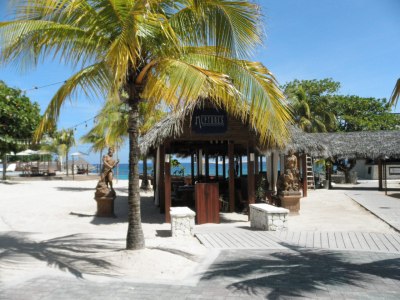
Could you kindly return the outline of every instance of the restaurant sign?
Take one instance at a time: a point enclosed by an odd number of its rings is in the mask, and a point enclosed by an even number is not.
[[[199,134],[210,134],[223,133],[227,131],[227,116],[226,112],[222,110],[212,109],[196,109],[193,113],[192,120],[192,131]]]

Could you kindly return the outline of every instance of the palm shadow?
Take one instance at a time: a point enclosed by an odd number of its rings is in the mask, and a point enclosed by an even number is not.
[[[129,207],[128,202],[128,196],[120,195],[117,196],[114,202],[114,210],[115,218],[98,217],[96,216],[92,219],[91,223],[96,225],[105,224],[125,223],[128,222]],[[154,203],[152,196],[141,196],[141,219],[142,223],[159,224],[164,224],[164,215],[159,213],[159,209]]]
[[[76,187],[57,187],[55,188],[59,191],[77,192],[89,191],[93,191],[93,193],[94,193],[96,189],[94,188],[96,187],[92,188]]]
[[[268,299],[277,299],[281,297],[299,297],[309,293],[313,294],[321,290],[327,290],[326,286],[336,286],[347,285],[361,289],[371,285],[376,277],[400,280],[400,258],[398,257],[371,262],[366,259],[358,259],[355,252],[353,261],[348,260],[349,252],[345,252],[321,250],[313,250],[284,245],[290,249],[284,251],[264,253],[248,251],[246,258],[240,250],[223,251],[202,278],[202,282],[207,285],[209,281],[216,279],[220,282],[225,282],[226,288],[239,295],[264,296]],[[245,257],[240,259],[236,257]]]
[[[118,247],[119,240],[97,238],[81,234],[68,235],[48,240],[37,242],[29,238],[30,233],[16,232],[7,232],[5,233],[0,233],[0,263],[5,269],[8,262],[20,262],[25,258],[33,258],[47,263],[47,265],[72,274],[78,278],[83,278],[85,274],[108,276],[118,276],[114,266],[106,260],[95,256],[105,252],[121,250]]]

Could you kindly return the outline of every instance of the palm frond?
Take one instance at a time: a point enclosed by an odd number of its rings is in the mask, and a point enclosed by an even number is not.
[[[400,97],[400,77],[397,81],[392,93],[391,98],[390,96],[389,104],[393,106],[396,106],[398,101]]]
[[[86,68],[75,74],[67,80],[65,82],[60,88],[51,100],[46,110],[38,127],[35,132],[35,139],[39,140],[42,134],[55,127],[60,113],[60,110],[66,99],[74,97],[81,90],[86,96],[90,98],[94,96],[104,98],[112,85],[109,81],[108,71],[103,64],[96,64]]]

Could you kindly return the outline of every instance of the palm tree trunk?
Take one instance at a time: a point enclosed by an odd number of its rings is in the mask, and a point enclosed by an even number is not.
[[[129,104],[130,108],[129,113],[129,130],[128,128],[129,136],[129,182],[128,203],[129,207],[128,218],[128,228],[126,246],[128,250],[144,249],[145,245],[144,235],[141,224],[140,198],[139,185],[139,145],[138,141],[139,135],[139,128],[138,124],[139,116],[139,98],[133,86],[129,86]]]
[[[140,189],[145,190],[149,190],[148,171],[147,164],[147,155],[144,155],[143,158],[143,177],[142,182],[140,188]]]

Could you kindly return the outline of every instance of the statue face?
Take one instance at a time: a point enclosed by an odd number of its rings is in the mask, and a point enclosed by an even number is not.
[[[108,154],[111,156],[113,155],[114,151],[114,149],[113,148],[109,148]]]

